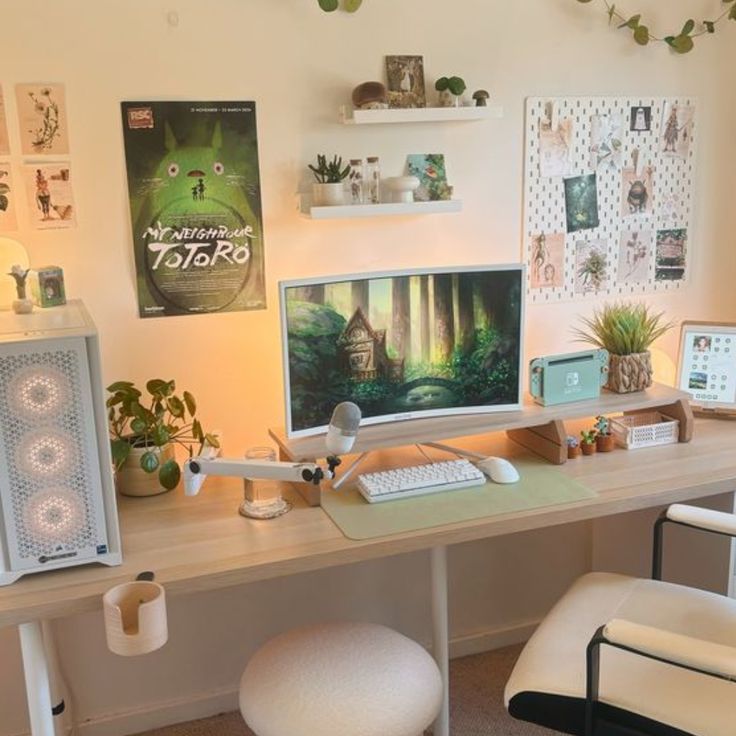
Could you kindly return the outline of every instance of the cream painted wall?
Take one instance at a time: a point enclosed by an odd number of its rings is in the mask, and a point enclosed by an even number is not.
[[[69,294],[85,299],[101,330],[106,380],[174,377],[197,396],[209,424],[223,428],[230,453],[264,441],[266,427],[283,421],[276,283],[281,278],[415,266],[517,261],[520,251],[523,100],[532,95],[595,94],[690,94],[699,96],[699,154],[693,284],[680,293],[650,299],[673,318],[736,318],[733,191],[736,150],[733,140],[736,83],[735,24],[683,59],[660,48],[641,49],[609,29],[594,7],[567,0],[467,0],[457,3],[422,0],[367,0],[358,15],[319,13],[313,0],[62,0],[39,0],[3,6],[0,82],[5,88],[13,141],[17,141],[11,86],[23,81],[64,81],[67,86],[79,227],[71,232],[19,233],[36,263],[57,263],[65,268]],[[257,100],[270,310],[263,312],[142,321],[137,318],[118,101],[145,99],[252,99]],[[97,724],[88,733],[117,733],[233,703],[231,692],[248,653],[268,635],[304,619],[364,617],[385,622],[424,640],[428,634],[426,556],[413,556],[304,576],[175,602],[172,606],[172,641],[187,642],[140,661],[118,660],[105,651],[99,615],[60,622],[61,647],[77,696],[78,713]],[[572,578],[592,564],[589,526],[576,526],[459,547],[451,555],[454,637],[483,633],[537,619]],[[442,149],[465,212],[454,216],[320,223],[303,220],[295,213],[294,196],[307,161],[323,150],[349,156],[380,155],[385,174],[399,173],[406,153]],[[507,112],[503,120],[464,125],[353,129],[336,125],[336,112],[356,83],[381,76],[384,53],[424,53],[428,79],[448,73],[462,73],[472,88],[487,87]],[[26,727],[15,632],[0,631],[0,736],[21,733]],[[536,355],[571,348],[568,329],[583,306],[567,304],[528,310],[527,352]],[[631,1],[632,9],[648,10],[657,26],[712,14],[718,0]],[[169,11],[178,11],[179,25],[172,29],[165,20]],[[674,334],[662,344],[671,357],[676,351]]]

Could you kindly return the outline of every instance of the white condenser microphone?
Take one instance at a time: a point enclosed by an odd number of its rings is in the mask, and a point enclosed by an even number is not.
[[[327,450],[334,455],[347,454],[352,448],[356,438],[362,417],[360,408],[352,402],[342,402],[335,407],[330,422],[325,441]]]

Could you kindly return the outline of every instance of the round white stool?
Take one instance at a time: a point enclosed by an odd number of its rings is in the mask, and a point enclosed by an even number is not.
[[[240,685],[240,708],[247,725],[259,736],[418,736],[433,722],[440,710],[443,694],[441,677],[436,663],[419,644],[386,627],[367,623],[339,623],[300,628],[274,638],[257,651],[246,667]]]

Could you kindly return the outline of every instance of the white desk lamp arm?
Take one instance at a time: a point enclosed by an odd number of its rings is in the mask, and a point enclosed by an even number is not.
[[[188,459],[184,465],[184,484],[185,494],[189,496],[197,495],[207,475],[245,478],[253,480],[259,479],[319,484],[323,478],[334,479],[334,468],[330,462],[326,468],[311,462],[295,463],[219,458],[204,455]]]

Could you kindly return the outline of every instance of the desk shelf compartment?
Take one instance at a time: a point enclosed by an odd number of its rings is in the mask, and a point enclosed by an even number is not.
[[[650,388],[638,393],[622,394],[605,391],[597,399],[547,407],[540,406],[527,399],[522,409],[517,411],[413,419],[369,426],[360,428],[352,453],[359,453],[430,442],[440,442],[462,437],[503,432],[511,439],[554,464],[561,465],[567,462],[567,436],[565,421],[598,416],[625,415],[658,412],[679,422],[677,438],[679,442],[690,442],[694,428],[694,419],[687,393],[661,384],[655,384]],[[325,456],[324,435],[288,439],[283,429],[271,429],[270,434],[279,447],[281,460],[314,460]]]
[[[498,119],[503,118],[503,108],[498,106],[488,106],[482,107],[469,106],[465,107],[434,107],[403,109],[354,110],[348,107],[340,108],[340,121],[346,125],[395,124],[414,123],[439,123],[473,121],[479,121],[493,118]]]

